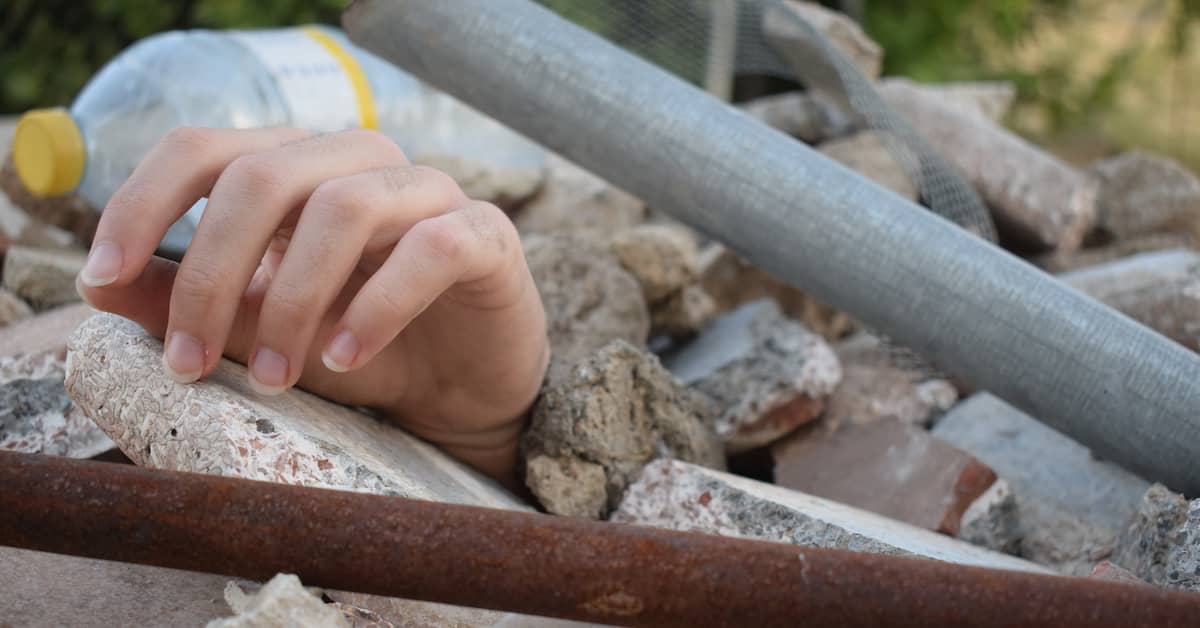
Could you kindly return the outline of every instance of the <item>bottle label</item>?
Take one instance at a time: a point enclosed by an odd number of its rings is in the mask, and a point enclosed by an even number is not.
[[[336,40],[317,28],[306,27],[273,31],[248,31],[231,33],[235,40],[247,47],[258,59],[275,81],[285,105],[289,109],[292,126],[319,132],[329,132],[355,127],[376,128],[373,97],[367,80],[355,58]]]

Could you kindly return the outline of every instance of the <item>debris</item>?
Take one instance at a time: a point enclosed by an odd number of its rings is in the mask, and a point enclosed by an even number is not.
[[[1140,151],[1129,151],[1093,164],[1087,171],[1100,180],[1097,226],[1118,240],[1163,231],[1181,231],[1200,236],[1200,180],[1176,161]]]
[[[33,315],[33,311],[27,304],[14,294],[8,290],[0,287],[0,328],[20,320],[28,318]]]
[[[881,85],[880,94],[944,156],[958,166],[992,209],[1000,230],[1026,246],[1067,251],[1078,248],[1095,221],[1097,185],[1095,181],[1001,127],[978,116],[964,113],[909,85],[893,82]]]
[[[847,112],[831,98],[819,92],[804,92],[796,91],[764,96],[740,105],[747,114],[780,131],[793,136],[809,144],[816,144],[846,135],[853,130],[854,124]]]
[[[915,555],[956,563],[1022,571],[1045,572],[1043,568],[1019,559],[983,549],[871,513],[806,494],[673,460],[659,460],[647,466],[638,481],[630,487],[611,521],[722,535],[790,543],[797,545],[895,555]]]
[[[501,167],[452,155],[425,155],[413,159],[414,163],[426,165],[444,172],[453,178],[469,198],[489,202],[508,212],[516,210],[534,196],[542,185],[544,174],[543,169]]]
[[[997,479],[988,490],[974,500],[963,514],[960,523],[958,538],[972,544],[1008,554],[1018,554],[1021,532],[1016,500],[1010,485],[1004,479]]]
[[[653,306],[651,312],[651,328],[653,333],[677,338],[691,336],[705,327],[714,317],[717,307],[711,296],[699,285],[693,284],[685,287]]]
[[[601,515],[617,504],[626,487],[640,474],[642,467],[654,458],[667,456],[715,467],[724,467],[721,447],[708,426],[708,400],[679,384],[659,363],[656,357],[618,339],[583,360],[576,362],[568,373],[551,375],[533,411],[532,422],[522,441],[522,450],[535,467],[527,473],[527,484],[545,508],[556,515],[593,516],[600,494],[605,495]],[[580,462],[602,467],[603,474],[596,473],[594,468]]]
[[[873,80],[881,74],[883,51],[879,45],[863,32],[862,28],[845,14],[828,9],[816,3],[787,0],[783,3],[771,3],[763,15],[762,29],[768,41],[784,59],[793,65],[805,65],[806,60],[802,52],[810,46],[806,32],[795,23],[796,17],[801,18],[827,38],[832,45],[846,55],[865,76]]]
[[[1200,593],[1200,499],[1191,501],[1187,511],[1187,517],[1178,533],[1178,543],[1169,554],[1167,566],[1165,570],[1165,585],[1175,588],[1180,588]]]
[[[912,201],[916,201],[920,194],[917,186],[899,161],[894,156],[876,131],[862,131],[848,137],[837,139],[821,144],[819,148],[820,152]]]
[[[704,327],[715,313],[716,306],[712,299],[698,283],[698,256],[695,237],[690,230],[681,225],[668,223],[660,224],[646,223],[618,233],[612,240],[610,246],[624,268],[638,280],[650,309],[652,333],[680,336],[691,335]]]
[[[938,421],[933,430],[934,435],[976,456],[1010,484],[1015,494],[1021,531],[1020,556],[1074,575],[1086,575],[1096,562],[1110,555],[1118,535],[1135,512],[1148,483],[1114,464],[1095,459],[1087,448],[988,394],[979,393],[958,404]]]
[[[0,212],[3,212],[3,196],[7,196],[13,206],[21,207],[29,225],[46,225],[54,232],[67,236],[68,241],[86,246],[91,243],[101,212],[79,196],[72,194],[50,197],[39,197],[30,193],[21,182],[13,164],[12,156],[8,156],[0,170]],[[21,240],[27,244],[42,245],[32,233],[25,233],[23,224]],[[17,232],[8,230],[5,224],[5,232],[17,239]],[[3,149],[6,153],[12,142],[3,142]],[[67,243],[60,237],[54,237],[60,246]]]
[[[74,404],[63,386],[65,350],[52,349],[44,352],[0,357],[0,450],[84,458],[89,458],[113,449],[115,445],[96,424]]]
[[[1034,257],[1031,261],[1050,273],[1064,273],[1117,260],[1137,254],[1177,248],[1195,248],[1196,238],[1189,233],[1155,233],[1130,238],[1095,247],[1073,251],[1058,251]]]
[[[1131,572],[1110,561],[1106,560],[1100,562],[1093,568],[1088,577],[1093,578],[1138,584],[1145,584],[1147,583]]]
[[[1167,571],[1172,551],[1181,541],[1181,529],[1189,515],[1189,503],[1184,497],[1169,490],[1160,484],[1154,484],[1147,489],[1134,515],[1119,536],[1111,560],[1146,582],[1161,585],[1167,583]]]
[[[634,277],[622,268],[615,255],[606,248],[584,237],[560,235],[545,236],[531,235],[523,239],[525,255],[545,309],[552,356],[548,377],[555,380],[561,371],[569,371],[573,365],[614,340],[621,339],[636,347],[644,346],[649,333],[650,319],[640,286]]]
[[[1176,249],[1141,254],[1100,265],[1059,275],[1063,281],[1194,351],[1200,350],[1200,253],[1190,249]]]
[[[77,405],[103,429],[130,459],[140,466],[234,476],[266,481],[362,491],[511,509],[528,509],[524,504],[488,479],[392,425],[295,389],[274,397],[257,396],[249,389],[245,367],[224,359],[213,374],[196,384],[180,385],[167,378],[161,366],[162,345],[132,322],[107,313],[88,319],[70,339],[65,386]]]
[[[224,598],[236,615],[232,617],[210,621],[205,628],[280,628],[285,627],[308,628],[350,628],[350,623],[338,609],[326,604],[315,594],[305,589],[294,574],[277,574],[256,593],[247,594],[232,580],[225,587]]]
[[[547,160],[544,182],[540,190],[514,217],[515,224],[521,231],[545,234],[560,232],[580,234],[612,234],[642,222],[646,215],[646,207],[641,201],[585,170],[557,156],[550,156]]]
[[[86,258],[82,252],[73,252],[37,249],[25,246],[12,246],[6,254],[3,272],[3,286],[19,296],[40,311],[80,300],[75,285],[76,276],[82,268]]]
[[[931,378],[914,371],[886,365],[865,365],[852,362],[842,358],[842,380],[827,400],[823,421],[831,430],[842,424],[870,424],[884,418],[894,418],[904,423],[918,425],[927,425],[934,417],[951,408],[958,399],[958,392],[950,382],[937,378]]]
[[[53,349],[60,350],[65,349],[69,336],[82,322],[98,312],[86,304],[81,302],[38,313],[34,316],[0,329],[0,351],[4,355],[11,355],[44,352]]]
[[[798,432],[772,445],[771,450],[775,463],[775,482],[782,486],[896,519],[929,530],[957,536],[964,512],[996,482],[996,474],[974,457],[932,436],[924,429],[889,417],[866,423],[848,422],[831,429],[822,424]]]
[[[818,336],[799,323],[785,318],[773,300],[764,299],[746,304],[716,320],[693,341],[664,356],[664,363],[672,373],[690,387],[713,399],[718,409],[713,428],[731,453],[746,450],[775,440],[815,417],[821,410],[820,401],[832,392],[841,378],[840,364],[831,348]],[[771,416],[772,412],[793,402],[800,397],[806,397],[813,402],[804,405],[810,412],[788,414],[796,423],[781,421],[779,415]]]
[[[1016,98],[1016,86],[1010,81],[971,81],[940,83],[919,83],[903,77],[887,77],[880,80],[880,85],[900,84],[921,92],[956,110],[996,122],[1001,121],[1007,114]]]

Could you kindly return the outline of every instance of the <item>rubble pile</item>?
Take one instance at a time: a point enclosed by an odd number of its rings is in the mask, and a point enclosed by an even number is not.
[[[946,374],[904,362],[847,314],[828,307],[690,228],[658,215],[640,200],[557,156],[541,170],[489,170],[448,156],[423,161],[453,173],[473,197],[495,202],[513,217],[546,310],[552,359],[521,444],[521,474],[530,496],[519,496],[391,424],[296,389],[267,399],[247,388],[244,366],[225,360],[212,376],[194,385],[177,385],[160,370],[162,344],[133,323],[80,304],[74,285],[95,219],[83,203],[28,208],[20,193],[0,194],[0,450],[89,458],[122,456],[137,465],[695,531],[805,545],[924,557],[971,565],[1122,580],[1200,592],[1200,495],[1182,496],[1095,456],[1086,447],[987,393]],[[889,77],[878,82],[883,97],[959,168],[991,209],[1005,246],[1074,287],[1168,337],[1187,350],[1200,351],[1200,255],[1193,246],[1200,217],[1200,179],[1170,159],[1138,152],[1117,155],[1082,169],[1069,165],[999,125],[1015,94],[1005,83],[923,85]],[[397,626],[416,616],[433,625],[528,625],[521,616],[350,593],[311,594],[294,578],[277,577],[255,594],[232,583],[223,591],[236,616],[214,601],[223,578],[171,573],[160,593],[181,620],[217,626],[304,625]],[[796,92],[742,104],[745,111],[907,198],[920,201],[920,189],[877,135],[824,93]],[[155,569],[1,549],[0,587],[21,592],[11,574],[35,572],[48,581],[77,568],[107,586],[105,612],[127,618],[132,582],[155,578]],[[881,50],[860,31],[819,13],[817,21],[871,78],[878,78]],[[792,37],[782,26],[769,37]]]

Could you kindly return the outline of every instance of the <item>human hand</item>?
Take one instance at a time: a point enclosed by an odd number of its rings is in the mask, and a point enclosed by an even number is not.
[[[341,403],[372,408],[462,460],[509,484],[514,478],[517,444],[524,417],[539,389],[549,357],[544,311],[512,222],[494,205],[468,199],[448,174],[409,163],[394,142],[375,131],[353,130],[318,136],[289,128],[246,130],[181,128],[172,131],[147,156],[104,209],[86,265],[77,283],[81,294],[93,307],[128,317],[165,342],[164,368],[175,381],[190,383],[211,373],[223,355],[248,365],[251,386],[263,394],[277,394],[295,385]],[[168,228],[203,195],[210,200],[181,264],[152,255]]]

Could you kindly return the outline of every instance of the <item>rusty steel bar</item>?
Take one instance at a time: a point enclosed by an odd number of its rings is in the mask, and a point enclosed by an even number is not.
[[[1200,596],[1139,585],[967,567],[929,560],[856,553],[375,495],[139,468],[127,465],[4,452],[0,462],[0,545],[266,580],[278,572],[295,573],[308,585],[581,620],[650,626],[775,626],[816,625],[923,626],[1194,626],[1200,617]]]

